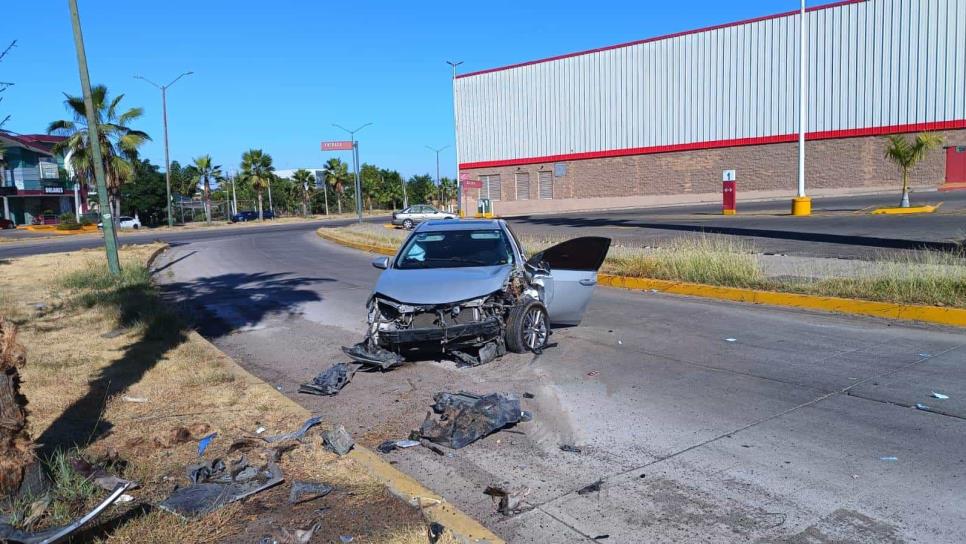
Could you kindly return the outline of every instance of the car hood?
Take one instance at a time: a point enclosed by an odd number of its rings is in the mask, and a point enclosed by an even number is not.
[[[414,305],[443,304],[467,300],[490,294],[502,288],[511,270],[511,264],[485,267],[472,267],[400,270],[391,268],[384,271],[380,276],[375,287],[375,293],[392,299],[399,302]]]

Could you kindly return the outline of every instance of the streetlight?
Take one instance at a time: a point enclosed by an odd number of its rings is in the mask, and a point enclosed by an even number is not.
[[[443,202],[443,189],[441,183],[439,165],[439,153],[444,150],[450,147],[449,145],[444,146],[440,148],[434,148],[426,144],[426,148],[432,151],[436,154],[436,182],[439,189],[440,195],[440,201]]]
[[[792,204],[792,216],[808,216],[811,212],[811,199],[805,195],[805,148],[807,87],[806,82],[807,69],[806,64],[806,36],[807,32],[806,23],[806,0],[801,0],[800,7],[800,56],[799,61],[800,65],[799,106],[799,154],[798,187],[797,195]]]
[[[140,79],[152,85],[161,91],[162,101],[163,123],[164,147],[166,174],[167,210],[168,226],[172,227],[174,223],[173,220],[171,198],[171,191],[170,168],[168,138],[168,127],[166,109],[166,90],[184,76],[193,74],[193,70],[181,74],[166,85],[160,85],[140,75],[132,76],[136,79]]]
[[[369,122],[353,130],[350,130],[338,124],[333,124],[333,126],[349,133],[352,143],[353,159],[355,179],[356,206],[359,223],[363,221],[362,211],[362,206],[361,183],[359,175],[359,167],[358,144],[355,139],[354,134],[373,124]]]
[[[118,253],[114,218],[108,198],[104,165],[100,145],[90,145],[99,204],[99,210],[102,221],[109,272],[114,276],[119,276],[121,271]],[[100,142],[98,126],[94,108],[85,49],[77,4],[77,0],[69,0],[69,5],[75,49],[78,62],[79,75],[84,101],[88,133],[89,142]]]
[[[446,63],[452,67],[452,89],[453,109],[454,131],[456,166],[456,181],[458,190],[457,215],[462,218],[463,213],[462,206],[463,202],[462,187],[460,176],[458,124],[457,95],[456,79],[457,77],[457,67],[463,63],[463,61],[446,61]]]

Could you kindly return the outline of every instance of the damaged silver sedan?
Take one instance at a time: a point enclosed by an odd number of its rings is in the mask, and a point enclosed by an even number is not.
[[[344,351],[356,361],[385,369],[400,363],[412,350],[437,350],[462,364],[476,365],[488,362],[507,352],[541,351],[548,343],[552,325],[575,325],[579,323],[591,297],[599,269],[610,245],[610,238],[586,237],[569,240],[527,258],[521,244],[503,220],[466,220],[422,223],[406,240],[395,257],[379,257],[371,264],[383,270],[368,303],[368,327],[366,340]]]

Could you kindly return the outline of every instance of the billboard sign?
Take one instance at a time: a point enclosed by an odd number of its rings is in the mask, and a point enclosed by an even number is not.
[[[462,179],[461,184],[463,188],[468,189],[473,188],[478,189],[482,188],[483,185],[481,180]]]
[[[347,150],[351,151],[353,148],[353,141],[322,141],[321,144],[321,151],[342,151]]]

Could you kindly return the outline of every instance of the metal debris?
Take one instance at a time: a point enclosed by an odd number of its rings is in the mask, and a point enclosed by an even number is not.
[[[313,426],[318,425],[321,421],[321,417],[316,416],[307,419],[299,429],[293,432],[277,435],[264,437],[263,439],[267,442],[272,443],[288,440],[294,440],[301,439]]]
[[[289,504],[296,504],[320,498],[332,492],[334,488],[326,484],[316,482],[302,481],[295,481],[291,488],[288,500]],[[307,494],[309,498],[304,498]]]
[[[950,399],[948,395],[936,392],[932,392],[931,395],[933,398],[941,400],[945,400]]]
[[[525,487],[512,490],[499,486],[489,486],[484,490],[484,494],[491,496],[497,504],[497,511],[506,516],[521,512],[528,506],[525,501],[531,490]]]
[[[257,470],[255,476],[245,481],[239,481],[232,478],[231,474],[224,474],[224,470],[209,476],[207,480],[201,480],[186,487],[175,489],[173,493],[158,506],[187,520],[194,519],[224,506],[282,483],[284,479],[281,470],[274,461],[269,461],[265,467]],[[243,474],[243,469],[236,474]]]
[[[121,484],[112,493],[88,513],[67,525],[51,528],[34,533],[26,532],[6,523],[0,523],[0,541],[12,543],[27,544],[52,544],[75,532],[90,521],[98,516],[121,497],[131,484]]]
[[[603,479],[600,479],[578,490],[577,493],[579,495],[586,495],[592,493],[599,492],[603,484]]]
[[[337,363],[326,370],[314,378],[312,382],[301,384],[298,391],[299,393],[331,396],[336,394],[351,380],[353,373],[349,368],[348,363]]]
[[[559,446],[560,451],[575,453],[580,453],[582,452],[581,448],[571,445],[565,444],[563,444]]]
[[[380,453],[388,453],[400,448],[408,448],[420,445],[420,441],[407,439],[405,440],[389,440],[385,441],[378,446],[377,449]]]
[[[341,424],[337,428],[323,433],[323,441],[325,446],[331,451],[341,456],[346,454],[354,447],[354,440]]]
[[[483,396],[462,392],[456,394],[441,392],[434,396],[433,412],[440,415],[438,420],[433,419],[432,414],[428,414],[421,426],[419,432],[420,437],[435,443],[455,449],[459,449],[496,431],[518,422],[527,420],[532,416],[521,410],[519,399],[512,395],[503,393],[495,393]]]
[[[367,367],[372,367],[384,371],[403,363],[404,359],[401,355],[384,349],[377,346],[370,346],[368,341],[358,343],[351,347],[343,347],[342,349],[345,354],[355,361]]]

